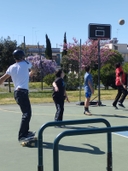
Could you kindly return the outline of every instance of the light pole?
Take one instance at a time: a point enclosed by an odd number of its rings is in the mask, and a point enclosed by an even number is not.
[[[79,58],[79,100],[81,103],[81,38],[80,40],[80,45]]]
[[[34,29],[36,29],[36,27],[32,27],[32,44],[33,46],[34,38]]]
[[[24,42],[23,40],[24,43],[23,44],[24,48],[23,46],[24,52],[25,53],[26,53],[25,44],[25,35],[23,38]]]
[[[39,43],[38,41],[37,46],[38,44],[38,50],[40,58],[40,62],[41,74],[41,88],[43,91],[43,73],[42,69],[43,69],[42,63],[41,54]]]
[[[20,45],[23,43],[21,42],[20,44],[20,39],[19,38],[22,37],[23,39],[23,35],[18,35],[18,43]]]
[[[79,71],[78,75],[79,81],[79,103],[78,101],[77,105],[84,105],[84,102],[81,101],[81,88],[82,90],[81,81],[81,40],[80,38],[79,51]]]
[[[37,32],[40,30],[36,30],[35,33],[35,42],[36,40],[35,44],[37,44]]]
[[[100,55],[100,40],[98,40],[98,105],[100,106],[101,105],[100,92],[100,68],[101,64]]]

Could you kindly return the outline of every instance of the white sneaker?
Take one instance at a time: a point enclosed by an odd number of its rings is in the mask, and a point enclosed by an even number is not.
[[[84,114],[87,115],[93,115],[88,111],[84,111]]]

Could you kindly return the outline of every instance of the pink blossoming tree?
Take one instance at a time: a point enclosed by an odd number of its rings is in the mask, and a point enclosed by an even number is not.
[[[93,70],[94,68],[94,70],[93,74],[95,83],[97,84],[97,78],[98,72],[97,74],[98,62],[98,56],[99,58],[98,49],[98,40],[88,40],[84,43],[81,46],[81,52],[80,49],[80,45],[79,41],[74,38],[73,39],[73,43],[68,43],[67,46],[67,55],[63,56],[62,59],[62,65],[64,69],[65,69],[68,74],[69,70],[74,71],[77,73],[79,72],[79,68],[84,69],[84,68],[86,65],[90,65]],[[111,69],[111,72],[107,73],[108,79],[112,72],[113,73],[114,73],[115,65],[116,62],[122,62],[123,60],[123,59],[120,53],[117,51],[109,49],[107,45],[110,42],[108,41],[100,41],[100,63],[101,79],[104,78],[104,83],[107,84],[105,81],[106,80],[104,74],[105,76],[105,65],[109,63],[109,68],[110,66],[109,72]],[[80,57],[81,55],[81,59]]]

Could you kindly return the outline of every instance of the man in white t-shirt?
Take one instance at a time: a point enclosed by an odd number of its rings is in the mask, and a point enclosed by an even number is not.
[[[19,105],[22,112],[22,116],[21,123],[19,131],[18,140],[20,141],[30,137],[32,137],[36,134],[33,132],[29,131],[29,124],[31,117],[32,112],[31,111],[31,106],[28,94],[29,86],[28,88],[29,82],[29,76],[32,76],[33,72],[31,71],[29,72],[32,66],[30,63],[25,60],[25,55],[23,51],[19,49],[18,49],[13,52],[13,54],[14,58],[16,62],[17,63],[12,64],[7,70],[5,74],[1,77],[0,78],[0,84],[1,84],[7,79],[10,77],[11,77],[14,85],[14,97],[18,105]]]

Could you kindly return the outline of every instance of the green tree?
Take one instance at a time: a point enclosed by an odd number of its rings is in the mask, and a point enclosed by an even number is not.
[[[49,74],[44,77],[44,81],[47,85],[52,86],[52,84],[55,79],[55,73],[51,73],[53,74]]]
[[[6,37],[8,38],[6,39],[1,38],[0,41],[0,69],[1,67],[2,71],[5,71],[9,66],[15,62],[15,61],[12,54],[14,50],[15,50],[17,46],[17,42],[15,41],[11,41],[10,37]]]
[[[126,80],[128,86],[128,62],[125,62],[123,66],[123,69],[126,74]]]
[[[128,74],[128,62],[125,62],[123,66],[123,68],[124,72]]]
[[[101,79],[102,84],[105,86],[105,89],[108,89],[109,86],[113,88],[116,88],[115,83],[115,64],[118,62],[122,63],[124,60],[122,56],[118,51],[114,51],[114,55],[110,56],[110,57],[106,63],[102,66],[100,71]],[[113,51],[112,49],[111,51]]]
[[[77,89],[79,85],[79,81],[77,75],[73,73],[71,73],[67,75],[65,79],[66,86],[66,90],[77,90]]]
[[[106,87],[104,88],[107,89],[109,88],[109,86],[113,88],[116,88],[115,83],[115,68],[111,66],[111,63],[108,63],[104,65],[101,69],[101,80],[102,84]]]
[[[70,72],[69,71],[78,73],[79,67],[79,63],[77,59],[75,58],[71,58],[67,55],[64,55],[61,62],[61,65],[65,72],[66,73]]]
[[[1,38],[0,41],[0,67],[1,71],[5,72],[8,67],[12,64],[16,62],[15,61],[12,54],[14,50],[15,50],[17,46],[17,42],[15,41],[11,41],[10,37],[6,37],[8,38],[6,39]],[[8,83],[9,87],[9,92],[11,92],[11,90],[10,81],[11,81],[9,77],[8,81],[9,85]]]
[[[67,55],[67,43],[66,32],[64,33],[64,37],[63,46],[62,57],[65,55]]]
[[[46,48],[45,52],[46,58],[52,60],[52,52],[50,38],[49,40],[47,33],[46,36]]]

